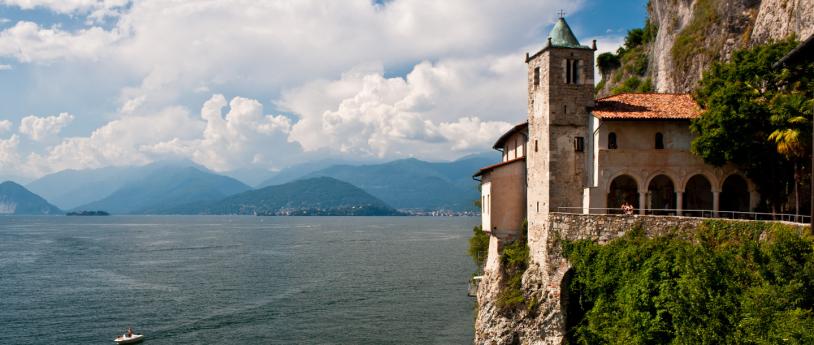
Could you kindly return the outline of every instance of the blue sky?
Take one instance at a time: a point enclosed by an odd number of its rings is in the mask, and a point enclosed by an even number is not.
[[[251,169],[259,173],[313,160],[327,158],[377,161],[411,157],[433,160],[446,160],[487,150],[499,133],[525,117],[523,52],[540,49],[560,9],[584,45],[597,38],[600,51],[615,51],[627,30],[644,25],[646,1],[486,1],[454,0],[435,2],[393,0],[378,4],[365,0],[334,1],[255,1],[251,0],[175,2],[156,0],[0,0],[0,178],[25,182],[58,170],[146,164],[162,159],[189,159],[220,173]]]

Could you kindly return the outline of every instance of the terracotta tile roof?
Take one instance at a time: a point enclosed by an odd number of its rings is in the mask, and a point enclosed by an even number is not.
[[[689,94],[636,93],[624,93],[595,100],[595,105],[592,111],[593,115],[601,119],[662,119],[669,120],[692,119],[701,115],[701,109]]]
[[[515,133],[519,131],[523,131],[528,132],[528,122],[524,122],[515,126],[511,129],[502,135],[498,139],[493,146],[493,149],[501,149],[508,138]]]
[[[511,164],[520,161],[525,161],[526,157],[524,155],[523,157],[519,157],[514,159],[502,162],[482,168],[473,175],[473,178],[476,177],[483,175],[483,174],[502,166]]]

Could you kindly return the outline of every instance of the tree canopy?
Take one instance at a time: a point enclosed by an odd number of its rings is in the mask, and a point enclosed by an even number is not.
[[[814,77],[814,64],[781,69],[772,68],[774,64],[798,44],[797,40],[792,38],[781,41],[734,52],[730,61],[715,63],[707,70],[693,96],[703,109],[703,114],[692,122],[691,129],[697,136],[692,143],[692,151],[710,164],[718,166],[731,162],[738,166],[757,186],[767,205],[775,207],[782,206],[788,194],[789,185],[794,181],[796,159],[810,155],[811,149],[811,132],[811,107],[808,101],[812,98],[812,81]]]

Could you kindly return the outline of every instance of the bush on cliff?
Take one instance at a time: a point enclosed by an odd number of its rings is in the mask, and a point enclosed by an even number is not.
[[[468,251],[474,262],[478,265],[479,271],[483,268],[484,262],[486,259],[488,254],[489,240],[489,235],[482,230],[481,226],[475,226],[473,229],[473,234],[469,241],[469,249]]]
[[[633,229],[623,237],[604,245],[586,241],[565,242],[563,249],[574,269],[572,277],[563,288],[568,292],[567,321],[567,337],[571,344],[814,344],[814,243],[809,232],[801,235],[797,229],[780,224],[709,221],[704,223],[690,238],[671,236],[649,239],[641,228]]]

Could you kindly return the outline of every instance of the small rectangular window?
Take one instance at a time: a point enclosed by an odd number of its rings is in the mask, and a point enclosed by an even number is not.
[[[539,86],[540,82],[540,67],[535,67],[533,77],[533,85],[535,86]]]
[[[571,69],[572,76],[571,79],[571,83],[574,84],[578,84],[579,82],[579,72],[578,74],[579,68],[579,60],[573,60],[573,66]]]
[[[538,152],[538,142],[539,141],[535,140],[534,145],[534,151],[537,152]]]
[[[571,60],[566,60],[566,84],[571,84],[572,82],[572,78],[571,80],[572,74],[572,65]]]
[[[582,137],[575,137],[574,144],[574,148],[575,152],[584,152],[584,138]]]

